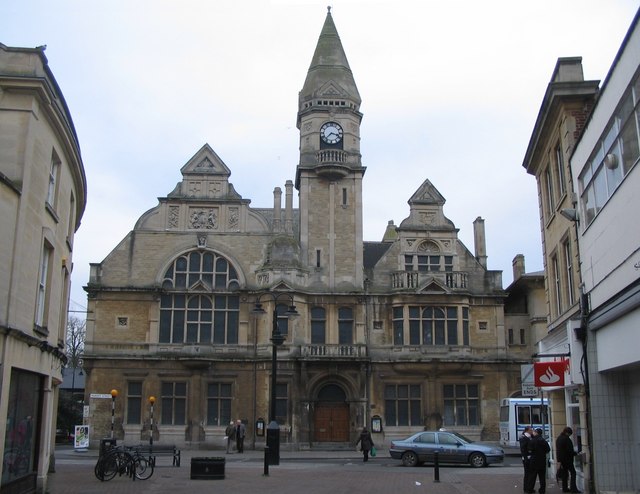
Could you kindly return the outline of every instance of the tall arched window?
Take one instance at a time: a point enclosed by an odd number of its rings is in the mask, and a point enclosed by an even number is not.
[[[225,258],[208,251],[193,250],[176,258],[166,271],[162,283],[163,293],[161,297],[159,339],[160,343],[238,344],[239,307],[239,297],[231,293],[230,287],[238,284],[237,272]]]

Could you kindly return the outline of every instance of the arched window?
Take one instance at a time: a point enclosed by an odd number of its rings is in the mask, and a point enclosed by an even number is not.
[[[230,293],[230,288],[238,285],[237,272],[226,259],[212,252],[195,250],[177,257],[166,271],[162,281],[163,293],[161,297],[159,339],[160,343],[238,344],[239,309],[239,296]]]
[[[458,312],[457,307],[423,307],[409,306],[409,345],[458,345]]]

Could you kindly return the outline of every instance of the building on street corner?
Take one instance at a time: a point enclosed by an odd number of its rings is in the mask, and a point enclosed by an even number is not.
[[[0,376],[0,452],[3,458],[0,491],[9,494],[45,489],[50,463],[54,450],[56,412],[63,367],[67,359],[64,353],[74,238],[85,209],[87,186],[78,140],[67,104],[44,55],[45,47],[31,48],[8,47],[0,43],[0,206]]]
[[[195,448],[224,447],[224,430],[231,420],[241,419],[246,425],[245,448],[262,447],[272,398],[284,448],[309,449],[323,444],[353,444],[363,426],[371,428],[376,446],[425,428],[449,427],[477,439],[498,440],[499,401],[520,389],[520,367],[531,359],[530,323],[516,326],[517,338],[509,343],[502,272],[488,270],[484,222],[479,216],[474,223],[474,253],[458,240],[458,229],[444,214],[445,197],[426,177],[416,177],[416,192],[408,199],[408,214],[398,225],[391,220],[381,241],[364,240],[362,191],[366,184],[366,157],[360,156],[361,98],[332,16],[328,11],[299,96],[297,119],[300,155],[291,180],[273,190],[273,207],[255,208],[230,181],[231,167],[206,143],[180,169],[182,180],[150,210],[141,215],[131,232],[100,262],[93,264],[87,286],[88,312],[84,367],[93,445],[113,431],[116,437],[127,442],[153,441]],[[271,391],[272,357],[277,360],[277,383]],[[119,392],[116,401],[95,398],[114,389]],[[271,346],[275,329],[283,336],[281,346]],[[152,432],[150,396],[156,397]],[[288,317],[290,305],[295,307],[298,318]],[[293,207],[294,187],[298,195],[298,207]],[[258,302],[266,314],[255,315]]]
[[[535,359],[540,365],[565,364],[562,379],[541,388],[550,399],[552,436],[556,438],[567,425],[573,428],[579,486],[588,492],[637,492],[640,487],[637,447],[640,429],[637,418],[640,402],[637,348],[640,340],[637,332],[640,302],[640,235],[636,226],[640,180],[637,164],[640,157],[639,109],[640,93],[640,31],[637,14],[603,83],[583,80],[581,57],[559,58],[543,100],[523,164],[529,174],[535,175],[538,186],[548,308],[548,332],[538,343]]]

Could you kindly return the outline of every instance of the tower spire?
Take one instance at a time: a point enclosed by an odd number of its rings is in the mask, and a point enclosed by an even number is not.
[[[327,14],[307,75],[304,85],[299,94],[299,111],[303,111],[306,103],[310,103],[320,95],[322,91],[327,89],[327,85],[332,82],[335,87],[333,91],[339,91],[341,98],[350,100],[357,111],[361,102],[360,96],[351,70],[339,36],[331,14],[331,7],[327,6]]]

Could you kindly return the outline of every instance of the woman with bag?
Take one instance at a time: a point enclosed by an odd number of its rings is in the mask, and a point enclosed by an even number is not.
[[[363,454],[363,461],[367,463],[369,456],[369,452],[374,449],[374,445],[371,434],[365,426],[363,428],[359,438],[356,443],[356,447],[360,442],[361,447],[360,449]]]

